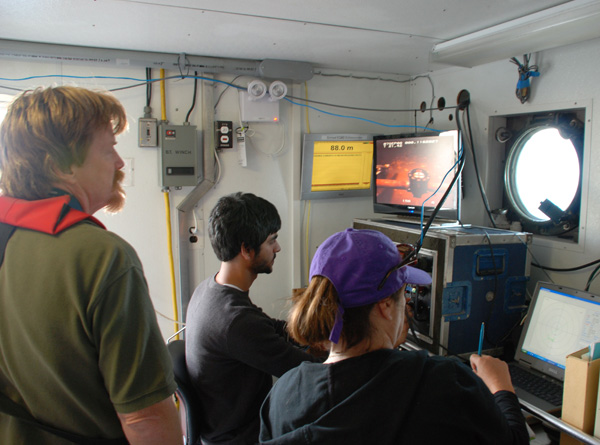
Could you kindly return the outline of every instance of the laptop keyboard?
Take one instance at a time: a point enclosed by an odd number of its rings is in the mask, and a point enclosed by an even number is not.
[[[521,388],[537,397],[550,403],[556,406],[562,405],[562,399],[563,391],[562,386],[545,379],[532,373],[528,372],[521,367],[509,365],[510,374],[514,386]]]

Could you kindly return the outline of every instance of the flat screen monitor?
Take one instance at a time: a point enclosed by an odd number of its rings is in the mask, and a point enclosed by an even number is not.
[[[371,197],[371,182],[373,155],[373,134],[318,134],[308,133],[303,135],[302,151],[301,200],[353,197]]]
[[[373,174],[374,179],[373,196],[375,213],[392,214],[412,220],[420,218],[422,210],[425,219],[431,215],[449,187],[458,169],[459,151],[459,139],[457,130],[438,133],[421,133],[374,136],[374,151]],[[460,178],[458,178],[437,214],[436,219],[453,222],[460,220]]]

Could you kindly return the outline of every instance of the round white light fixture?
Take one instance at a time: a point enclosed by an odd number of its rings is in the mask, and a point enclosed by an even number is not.
[[[270,84],[269,88],[269,92],[271,100],[279,100],[286,96],[287,92],[287,86],[281,81],[275,81]]]
[[[247,88],[250,100],[257,100],[261,99],[265,96],[267,92],[267,88],[266,84],[259,80],[255,80],[250,82]]]

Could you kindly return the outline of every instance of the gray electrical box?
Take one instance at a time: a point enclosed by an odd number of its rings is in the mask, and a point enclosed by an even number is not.
[[[200,138],[198,134],[197,127],[192,125],[172,125],[161,123],[159,128],[160,136],[161,158],[161,173],[162,185],[166,187],[193,186],[197,185],[202,178],[202,154],[199,145]]]

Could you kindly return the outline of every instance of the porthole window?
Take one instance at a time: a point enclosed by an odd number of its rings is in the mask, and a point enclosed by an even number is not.
[[[509,219],[521,222],[524,230],[538,234],[549,235],[560,235],[575,231],[578,227],[579,217],[583,146],[583,123],[573,115],[565,114],[547,119],[543,122],[532,120],[516,135],[508,153],[504,174],[505,200],[510,211]]]

